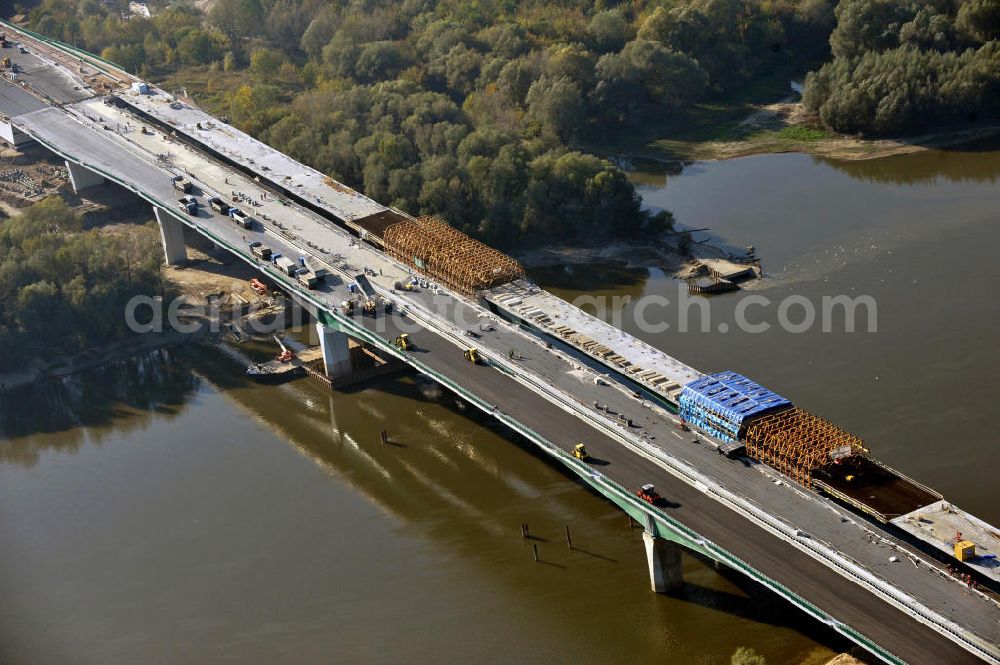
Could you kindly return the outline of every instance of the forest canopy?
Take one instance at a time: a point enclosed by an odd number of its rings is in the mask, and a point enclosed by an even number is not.
[[[121,339],[129,334],[122,314],[129,299],[134,296],[161,292],[160,269],[161,258],[156,230],[147,226],[128,227],[121,233],[111,234],[85,229],[81,217],[59,197],[50,197],[36,203],[19,214],[0,221],[0,348],[18,351],[0,354],[0,369],[12,369],[14,364],[43,349],[48,354],[79,351],[91,345]]]
[[[28,16],[33,29],[82,46],[151,79],[202,65],[227,76],[215,109],[242,129],[377,200],[415,214],[433,214],[485,241],[512,248],[528,241],[595,240],[612,235],[656,235],[672,223],[670,215],[643,213],[632,185],[618,166],[589,152],[585,147],[685,111],[690,105],[734,92],[771,68],[822,51],[834,21],[832,0],[672,0],[628,2],[561,0],[554,2],[493,0],[217,0],[206,15],[184,3],[153,3],[153,19],[120,20],[124,0],[105,5],[93,0],[45,0]]]
[[[1000,0],[841,0],[836,9],[837,24],[830,38],[833,60],[808,77],[804,98],[807,107],[817,112],[825,124],[841,132],[881,135],[892,135],[949,125],[973,123],[1000,118]]]

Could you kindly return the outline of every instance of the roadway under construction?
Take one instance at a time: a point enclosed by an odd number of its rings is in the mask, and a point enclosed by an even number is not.
[[[160,219],[168,260],[183,261],[183,227],[205,235],[361,337],[392,351],[393,317],[345,319],[336,313],[363,266],[379,295],[392,300],[422,327],[412,335],[418,352],[397,354],[466,397],[519,431],[533,428],[540,440],[566,453],[581,439],[607,466],[566,465],[595,488],[611,477],[627,486],[653,481],[680,505],[668,510],[643,508],[659,525],[675,518],[697,532],[685,542],[718,554],[714,543],[723,543],[739,556],[725,559],[886,659],[877,644],[911,662],[967,662],[973,653],[1000,663],[996,599],[986,593],[967,591],[945,575],[939,562],[918,552],[891,531],[828,502],[809,490],[866,501],[867,448],[858,440],[734,372],[705,375],[529,284],[517,262],[434,219],[412,217],[385,207],[304,166],[153,87],[144,93],[122,72],[123,86],[108,103],[98,98],[13,115],[8,124],[63,156],[78,188],[112,179],[152,202]],[[251,192],[267,194],[254,212],[260,223],[248,229],[207,208],[178,218],[170,177],[186,174],[206,196]],[[266,242],[284,256],[303,256],[330,268],[333,278],[309,290],[248,250],[247,241]],[[945,529],[969,519],[957,509],[928,506],[891,522],[940,540]],[[456,349],[469,341],[453,322],[492,314],[516,323],[495,325],[476,342],[491,367],[469,365]],[[396,293],[391,285],[411,271],[443,288]],[[739,464],[713,452],[733,442],[744,443],[748,455],[764,464]],[[887,566],[885,547],[914,563]],[[696,431],[685,434],[673,413],[679,411]],[[871,506],[887,519],[896,509],[880,504]],[[154,119],[153,131],[132,126]],[[980,546],[988,554],[993,544],[985,535]],[[505,357],[517,346],[517,361]],[[166,148],[170,162],[157,158]]]

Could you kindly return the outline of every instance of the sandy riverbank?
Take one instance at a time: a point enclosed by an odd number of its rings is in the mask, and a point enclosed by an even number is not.
[[[730,133],[733,138],[699,142],[675,140],[654,141],[653,146],[674,156],[686,160],[713,161],[771,153],[797,152],[842,160],[865,160],[950,147],[993,136],[1000,135],[1000,125],[988,125],[948,130],[892,139],[872,139],[840,134],[823,129],[815,116],[809,113],[797,97],[790,97],[775,103],[763,106],[736,125]]]

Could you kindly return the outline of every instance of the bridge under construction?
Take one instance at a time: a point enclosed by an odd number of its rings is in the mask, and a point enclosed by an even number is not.
[[[396,356],[520,434],[644,525],[651,584],[659,592],[677,584],[680,547],[743,573],[890,663],[1000,662],[999,531],[968,514],[931,489],[880,462],[863,441],[736,372],[703,373],[551,295],[530,282],[518,262],[435,219],[388,208],[274,150],[195,107],[93,55],[7,25],[8,37],[27,46],[20,75],[0,89],[0,135],[15,146],[36,142],[65,159],[73,185],[80,190],[113,182],[150,202],[160,225],[166,263],[181,266],[186,259],[185,234],[198,233],[257,268],[265,279],[301,302],[316,318],[326,373],[334,378],[350,367],[348,338],[358,339]],[[670,505],[651,504],[635,492],[651,482]],[[374,309],[344,307],[357,298],[359,283]],[[599,466],[573,456],[572,449],[582,441]],[[190,183],[192,200],[178,204],[180,182]],[[393,341],[405,332],[414,348],[399,349]],[[473,345],[484,363],[471,363],[463,353]],[[953,576],[953,566],[969,578]]]

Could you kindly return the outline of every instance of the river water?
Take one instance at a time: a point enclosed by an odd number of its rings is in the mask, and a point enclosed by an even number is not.
[[[821,663],[845,644],[761,590],[685,557],[686,588],[679,599],[649,593],[640,535],[619,512],[521,444],[412,377],[385,378],[360,390],[332,395],[309,379],[274,388],[244,382],[243,359],[211,348],[158,353],[0,399],[0,663],[411,663],[522,662],[726,664],[737,646],[752,646],[772,663]],[[711,299],[711,332],[643,332],[633,319],[634,302],[623,306],[622,325],[701,370],[738,369],[864,437],[878,457],[944,492],[953,501],[995,523],[992,405],[996,400],[995,297],[999,152],[934,152],[848,166],[793,154],[692,165],[675,177],[649,171],[635,174],[648,205],[669,207],[684,226],[711,228],[715,244],[755,245],[770,276],[750,293],[777,301],[788,295],[869,294],[877,301],[877,333],[767,333],[718,332],[718,323],[732,321],[741,293]],[[576,266],[535,275],[568,299],[582,293],[677,298],[676,284],[659,273]],[[392,444],[379,444],[378,430],[388,430]],[[752,318],[777,321],[765,307]],[[565,525],[571,529],[574,550],[564,544]],[[538,545],[541,563],[533,563],[530,542]],[[523,521],[537,540],[519,537]]]

